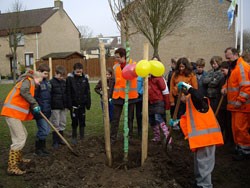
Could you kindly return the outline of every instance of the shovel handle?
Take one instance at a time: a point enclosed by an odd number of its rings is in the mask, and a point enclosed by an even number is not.
[[[55,127],[47,118],[41,111],[40,114],[46,121],[57,134],[64,142],[67,146],[72,152],[74,154],[77,156],[78,156],[74,151],[73,149],[67,141],[60,133]]]
[[[220,108],[222,104],[224,97],[224,95],[221,95],[221,97],[215,112],[215,116],[217,116]]]
[[[178,96],[174,112],[173,116],[173,120],[176,120],[177,118],[177,116],[181,100],[182,92],[182,90],[179,90],[178,95]],[[170,126],[169,132],[168,136],[166,140],[166,145],[167,145],[171,137],[172,133],[172,126]]]
[[[179,110],[181,99],[182,94],[182,90],[179,90],[178,95],[178,96],[175,108],[173,116],[173,120],[176,120],[177,119],[177,115]]]

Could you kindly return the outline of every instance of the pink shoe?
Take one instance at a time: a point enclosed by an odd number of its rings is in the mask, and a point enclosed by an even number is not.
[[[158,138],[154,138],[150,140],[153,142],[160,142],[160,139]]]
[[[151,128],[153,128],[153,132],[154,138],[150,141],[156,142],[160,142],[161,139],[160,134],[160,130],[159,125],[156,125]]]

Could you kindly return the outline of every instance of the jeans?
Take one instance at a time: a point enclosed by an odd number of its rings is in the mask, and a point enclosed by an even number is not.
[[[39,140],[45,140],[48,135],[50,131],[50,129],[49,125],[46,121],[46,120],[42,118],[43,119],[37,119],[36,122],[38,130],[36,136]]]
[[[165,114],[151,114],[153,115],[149,115],[149,122],[151,126],[160,125],[161,123],[165,123],[164,118]]]
[[[110,122],[113,120],[113,115],[114,107],[112,103],[113,102],[108,102],[109,118]],[[103,106],[103,101],[101,101],[102,112],[103,111],[104,113]]]

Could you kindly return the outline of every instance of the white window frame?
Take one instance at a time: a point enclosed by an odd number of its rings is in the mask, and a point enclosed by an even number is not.
[[[26,52],[24,55],[25,63],[25,67],[29,67],[33,65],[34,63],[34,53],[32,52]]]
[[[16,33],[16,35],[18,42],[17,46],[24,46],[25,42],[24,41],[24,35],[21,33]],[[12,35],[14,34],[10,35],[10,46],[13,47],[14,45],[14,35]]]

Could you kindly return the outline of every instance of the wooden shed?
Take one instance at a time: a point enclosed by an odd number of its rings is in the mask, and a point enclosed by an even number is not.
[[[42,57],[41,60],[36,62],[36,70],[41,63],[45,63],[49,65],[49,60],[51,57],[52,63],[52,68],[51,73],[54,74],[56,66],[59,65],[61,65],[65,67],[67,73],[72,72],[73,68],[73,65],[78,62],[80,62],[84,67],[84,62],[86,61],[84,57],[81,53],[77,52],[60,52],[56,53],[51,53]],[[85,74],[87,70],[84,70],[84,72]]]
[[[36,62],[36,70],[41,63],[45,63],[49,65],[49,60],[51,57],[51,63],[52,67],[51,74],[54,75],[55,69],[57,65],[61,65],[65,67],[66,68],[66,72],[69,73],[73,71],[73,65],[78,62],[82,63],[83,65],[83,70],[84,74],[88,74],[91,79],[99,79],[101,74],[99,60],[99,58],[95,58],[86,60],[85,56],[78,52],[61,52],[57,53],[51,53],[47,55],[42,57],[41,60]],[[114,57],[108,57],[106,60],[106,67],[112,68],[113,66],[114,61]]]

